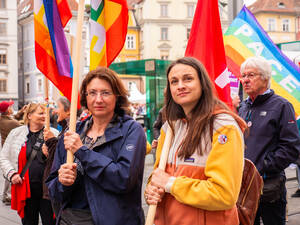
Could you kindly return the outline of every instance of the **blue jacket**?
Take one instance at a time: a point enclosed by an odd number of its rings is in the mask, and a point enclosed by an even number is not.
[[[270,91],[262,95],[257,96],[253,103],[249,98],[242,102],[241,106],[239,109],[239,115],[247,122],[249,129],[248,133],[246,132],[244,136],[245,140],[245,157],[251,160],[256,166],[261,175],[267,177],[271,177],[281,173],[284,174],[284,169],[291,163],[297,159],[300,149],[300,139],[295,118],[295,113],[292,105],[285,99],[275,94],[273,90]]]
[[[75,183],[71,186],[67,187],[62,185],[58,180],[58,170],[62,164],[66,163],[66,152],[62,136],[59,141],[50,175],[47,181],[50,197],[60,201],[65,209],[70,202],[78,199],[79,205],[81,199],[87,199],[88,204],[95,224],[98,225],[138,225],[143,224],[144,220],[143,210],[141,204],[141,191],[143,179],[144,160],[146,149],[146,138],[143,128],[129,116],[126,115],[122,117],[118,117],[119,121],[116,126],[110,127],[105,130],[105,142],[91,150],[84,146],[79,149],[74,155],[80,162],[84,175],[77,171],[77,177]],[[81,134],[83,130],[84,124],[89,120],[86,120],[77,124],[77,133]],[[85,193],[81,193],[82,196],[74,196],[74,192],[78,193],[84,183]]]

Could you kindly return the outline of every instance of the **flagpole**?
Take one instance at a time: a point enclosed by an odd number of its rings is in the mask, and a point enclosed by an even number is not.
[[[70,119],[69,130],[73,132],[77,131],[76,130],[77,111],[78,93],[79,82],[80,60],[80,51],[82,43],[82,30],[84,15],[84,0],[79,0],[78,5],[77,29],[76,36],[75,56],[74,65],[74,72],[72,82],[71,106],[70,111]],[[69,164],[73,163],[74,159],[73,153],[72,152],[68,150],[67,153],[67,163]]]
[[[170,145],[171,147],[172,134],[172,130],[169,128],[168,128],[166,133],[166,137],[164,143],[162,151],[158,168],[164,171],[165,171],[165,169],[169,153]],[[155,217],[157,205],[150,205],[148,211],[145,225],[153,225]]]
[[[49,82],[47,77],[45,75],[44,80],[44,93],[46,108],[46,121],[45,128],[49,130],[50,126],[50,116],[49,99]]]

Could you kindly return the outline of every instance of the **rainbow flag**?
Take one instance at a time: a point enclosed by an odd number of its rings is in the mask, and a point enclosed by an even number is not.
[[[275,91],[275,93],[289,100],[294,106],[296,114],[300,116],[300,68],[295,65],[291,60],[286,57],[272,41],[264,30],[257,21],[251,12],[244,6],[238,15],[229,27],[224,36],[224,42],[228,69],[238,77],[240,74],[240,66],[247,58],[255,55],[264,57],[272,66],[271,88]]]
[[[91,0],[91,11],[90,28],[91,26],[90,35],[91,39],[90,52],[90,69],[92,70],[99,66],[103,66],[108,67],[113,61],[117,56],[122,49],[126,38],[128,21],[128,9],[126,0]]]
[[[35,41],[35,52],[37,68],[67,97],[70,101],[71,97],[73,68],[71,58],[68,47],[63,28],[72,16],[67,0],[34,0],[34,19]]]

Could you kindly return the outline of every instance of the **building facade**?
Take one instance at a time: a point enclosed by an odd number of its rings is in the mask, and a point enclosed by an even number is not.
[[[128,5],[129,10],[128,13],[129,18],[128,21],[128,28],[125,42],[123,47],[120,53],[114,62],[124,62],[128,61],[139,60],[140,58],[140,39],[139,41],[140,35],[140,28],[137,22],[135,14],[135,11],[131,5]]]
[[[258,21],[271,38],[275,43],[290,42],[300,40],[300,0],[258,0],[248,7],[255,16]]]
[[[188,39],[190,34],[191,26],[196,6],[197,0],[178,0],[174,1],[170,0],[146,0],[135,4],[136,15],[138,23],[141,27],[140,36],[140,53],[142,59],[154,58],[157,59],[174,60],[184,55]]]
[[[183,56],[187,45],[191,29],[193,19],[197,3],[197,0],[146,0],[142,1],[136,1],[134,7],[137,20],[140,27],[140,51],[141,59],[155,58],[156,59],[174,60]],[[228,0],[223,0],[219,2],[220,16],[223,30],[225,31],[229,25],[228,18],[229,20],[228,13],[229,13],[228,6]]]
[[[16,1],[0,0],[0,101],[7,100],[14,100],[15,104],[14,108],[17,109],[18,103],[18,69],[17,42],[17,5]]]
[[[140,28],[137,22],[134,9],[131,2],[128,1],[128,10],[129,8],[128,15],[128,28],[125,42],[123,47],[121,51],[117,57],[114,62],[127,62],[129,61],[140,60]],[[145,77],[140,76],[136,75],[131,75],[121,74],[120,77],[127,90],[131,91],[130,90],[131,86],[132,83],[136,84],[137,87],[140,92],[145,93]]]

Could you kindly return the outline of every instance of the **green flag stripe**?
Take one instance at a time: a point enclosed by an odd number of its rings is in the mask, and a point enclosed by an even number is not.
[[[97,21],[103,10],[104,6],[104,0],[103,0],[99,6],[97,10],[97,11],[92,8],[91,9],[91,19],[95,21]]]

